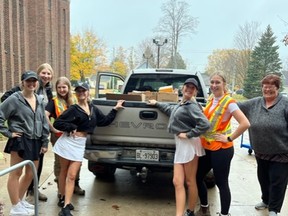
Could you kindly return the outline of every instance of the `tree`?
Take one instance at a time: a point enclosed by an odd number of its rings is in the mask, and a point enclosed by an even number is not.
[[[167,38],[170,43],[170,47],[171,57],[174,63],[172,68],[177,68],[176,62],[177,64],[176,58],[178,51],[178,46],[182,37],[195,32],[195,30],[198,24],[198,19],[190,15],[190,6],[187,2],[183,1],[174,0],[170,0],[163,4],[161,9],[164,15],[159,22],[158,28],[158,32],[162,33],[165,38]]]
[[[240,68],[241,68],[243,52],[245,52],[245,51],[234,49],[224,49],[220,50],[214,50],[212,54],[208,56],[208,65],[205,70],[206,75],[210,75],[216,72],[220,71],[225,74],[227,84],[228,84],[230,89],[233,91],[243,86],[244,79],[239,72]]]
[[[248,67],[247,75],[244,84],[244,97],[251,98],[262,95],[261,89],[261,85],[260,83],[263,77],[270,73],[277,73],[279,76],[282,65],[278,52],[279,46],[275,45],[276,39],[269,24],[265,31],[262,35],[258,44],[252,52],[250,61]]]
[[[248,70],[248,65],[250,60],[251,54],[252,51],[257,42],[258,41],[261,34],[259,30],[260,24],[257,22],[251,21],[253,22],[246,22],[243,26],[239,26],[239,30],[237,32],[234,37],[234,43],[236,47],[237,48],[242,51],[239,54],[237,61],[237,67],[235,68],[237,76],[238,83],[241,88],[242,86]]]
[[[115,72],[121,74],[122,76],[126,76],[127,72],[128,72],[128,68],[127,64],[125,60],[126,60],[126,50],[122,47],[118,47],[115,54],[114,55],[113,59],[110,66],[113,72]]]
[[[79,79],[84,77],[89,76],[97,71],[102,69],[102,68],[107,66],[107,59],[105,54],[106,52],[106,48],[105,44],[101,41],[93,31],[87,30],[82,34],[76,34],[71,36],[70,41],[71,69],[70,73],[71,79],[79,80]]]
[[[167,68],[173,68],[174,64],[174,62],[176,58],[176,64],[178,69],[186,69],[187,67],[182,57],[178,52],[177,54],[175,59],[174,59],[172,58],[171,57],[167,65]]]

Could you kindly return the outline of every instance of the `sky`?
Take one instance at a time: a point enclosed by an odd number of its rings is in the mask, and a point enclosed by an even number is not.
[[[181,44],[179,44],[179,53],[186,62],[189,69],[197,70],[203,72],[207,64],[207,58],[215,49],[226,49],[235,48],[234,37],[239,30],[239,26],[243,26],[245,23],[254,21],[260,23],[260,29],[262,33],[270,23],[272,30],[277,38],[275,43],[280,46],[279,53],[280,59],[282,60],[284,69],[288,68],[288,46],[286,47],[282,41],[285,35],[288,34],[288,25],[287,0],[188,0],[185,1],[190,4],[190,13],[192,17],[197,17],[199,22],[197,29],[197,33],[183,38]],[[80,33],[87,29],[92,29],[106,44],[110,52],[114,49],[121,46],[128,49],[133,46],[136,48],[143,40],[156,36],[154,31],[163,15],[160,7],[168,0],[70,0],[70,30],[71,34]]]

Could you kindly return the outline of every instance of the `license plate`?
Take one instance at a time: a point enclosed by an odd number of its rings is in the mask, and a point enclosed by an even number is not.
[[[136,160],[147,161],[159,161],[159,151],[153,150],[136,150]]]

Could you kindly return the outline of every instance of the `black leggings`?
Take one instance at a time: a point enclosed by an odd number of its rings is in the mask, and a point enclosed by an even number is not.
[[[198,194],[202,205],[208,205],[208,200],[207,189],[205,184],[203,180],[207,173],[212,169],[214,173],[215,178],[215,182],[218,188],[219,188],[221,205],[221,214],[228,214],[230,206],[231,200],[231,196],[228,179],[230,170],[230,166],[234,153],[234,147],[226,149],[220,149],[215,151],[205,150],[206,154],[205,156],[199,158],[197,176],[197,180]]]
[[[37,170],[38,183],[39,185],[40,178],[42,171],[43,165],[44,155],[43,153],[39,155],[39,162]],[[34,187],[34,182],[33,179],[28,189],[28,191],[32,191]]]

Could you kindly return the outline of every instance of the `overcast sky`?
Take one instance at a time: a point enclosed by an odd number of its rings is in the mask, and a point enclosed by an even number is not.
[[[287,62],[288,57],[288,45],[286,48],[281,41],[288,32],[288,14],[287,9],[288,4],[287,0],[189,0],[185,0],[191,4],[191,16],[198,17],[199,23],[197,30],[197,34],[186,37],[180,45],[179,51],[185,61],[187,62],[188,68],[203,71],[207,63],[207,57],[214,49],[228,49],[234,47],[233,39],[240,26],[243,26],[247,22],[255,21],[261,23],[261,31],[264,31],[269,23],[277,39],[277,43],[280,47],[279,51],[280,57],[283,61]],[[70,7],[70,16],[71,34],[92,28],[99,37],[104,40],[110,51],[115,47],[121,46],[127,48],[133,46],[136,48],[140,42],[147,38],[155,36],[153,32],[163,14],[161,10],[161,5],[168,0],[71,0]],[[287,63],[283,66],[287,69]]]

